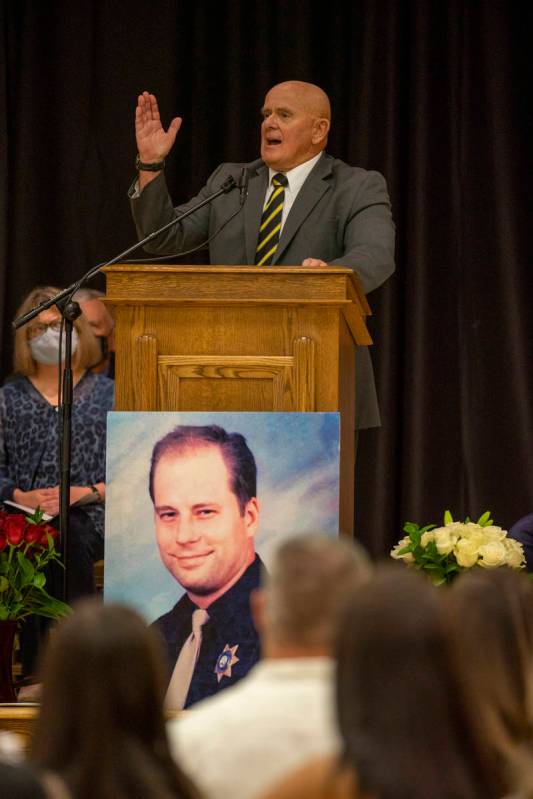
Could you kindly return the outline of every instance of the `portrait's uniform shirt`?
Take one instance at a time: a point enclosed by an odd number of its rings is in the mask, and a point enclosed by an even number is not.
[[[185,704],[185,708],[202,699],[213,695],[242,679],[259,658],[260,650],[258,635],[253,623],[250,607],[250,593],[259,587],[263,565],[258,555],[237,582],[224,594],[206,609],[210,619],[202,626],[202,644]],[[168,675],[169,681],[182,646],[191,633],[192,615],[197,608],[186,593],[170,611],[157,619],[153,624],[161,633],[168,653]]]

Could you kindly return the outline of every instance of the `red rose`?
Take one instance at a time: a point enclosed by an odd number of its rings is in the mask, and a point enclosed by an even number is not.
[[[28,524],[27,528],[24,534],[24,542],[31,544],[39,544],[42,534],[42,530],[41,526],[32,524]]]
[[[0,533],[0,552],[4,550],[6,548],[7,544],[7,540],[4,534],[2,533]]]
[[[26,522],[25,516],[21,514],[10,514],[4,521],[4,532],[9,543],[15,546],[19,545],[23,539]]]
[[[46,548],[49,548],[48,537],[49,535],[52,539],[52,546],[53,544],[53,539],[57,538],[58,534],[57,530],[50,525],[47,524],[38,526],[41,532],[40,545]]]

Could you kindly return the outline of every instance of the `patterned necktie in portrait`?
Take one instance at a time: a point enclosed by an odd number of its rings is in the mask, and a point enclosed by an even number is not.
[[[202,626],[210,619],[207,611],[203,609],[196,609],[192,615],[192,632],[185,641],[178,656],[165,698],[165,707],[170,710],[182,710],[186,701],[195,667],[199,656],[202,639]]]
[[[261,266],[267,266],[271,264],[278,245],[280,234],[282,214],[285,197],[285,188],[288,184],[288,178],[280,172],[272,177],[273,190],[267,202],[262,215],[255,258],[255,264]]]

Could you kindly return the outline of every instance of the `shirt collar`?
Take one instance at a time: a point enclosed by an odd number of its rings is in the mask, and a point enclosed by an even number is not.
[[[293,193],[297,193],[300,189],[308,176],[322,155],[323,153],[321,152],[309,160],[284,173],[288,180],[288,189]],[[278,174],[279,170],[274,170],[269,167],[269,185],[270,187],[274,175]]]

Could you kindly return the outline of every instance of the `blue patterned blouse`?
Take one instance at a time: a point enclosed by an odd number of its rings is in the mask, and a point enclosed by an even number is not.
[[[12,499],[13,490],[17,488],[27,491],[37,488],[51,487],[59,485],[58,449],[58,411],[40,393],[26,377],[18,376],[0,388],[0,500]],[[114,382],[103,375],[86,372],[73,390],[70,485],[86,486],[105,481],[105,459],[107,411],[111,410],[113,405]],[[104,506],[100,504],[90,504],[83,507],[91,517],[98,533],[103,537],[104,527]]]

